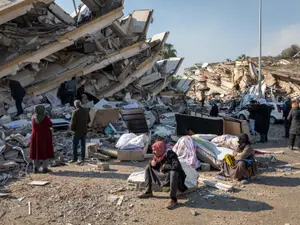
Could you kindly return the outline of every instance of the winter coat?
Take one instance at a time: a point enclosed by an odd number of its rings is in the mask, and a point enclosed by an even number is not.
[[[213,117],[218,117],[219,110],[218,112],[218,106],[217,105],[213,105],[210,112],[210,116]]]
[[[67,87],[67,92],[71,92],[75,94],[76,96],[77,86],[77,81],[73,79],[69,81],[68,80]]]
[[[283,113],[283,118],[286,119],[288,118],[286,117],[288,117],[290,112],[292,108],[291,102],[287,102],[284,104]]]
[[[49,117],[45,116],[43,120],[38,124],[34,122],[34,116],[32,119],[32,132],[30,142],[30,159],[33,160],[45,160],[49,159],[54,158],[54,154],[52,136],[52,132],[50,128],[52,127],[52,123]]]
[[[75,134],[76,135],[83,135],[87,133],[87,128],[88,124],[90,121],[89,110],[84,108],[78,108],[73,111],[73,114],[71,120],[71,129]]]
[[[185,184],[186,175],[182,167],[177,155],[174,151],[170,150],[169,150],[164,158],[161,162],[157,163],[155,167],[152,168],[159,171],[160,171],[163,173],[167,173],[171,171],[175,171],[179,173],[179,179],[178,190],[182,192],[184,192],[188,189]]]
[[[14,80],[10,80],[9,85],[11,93],[12,98],[15,100],[19,100],[23,101],[22,100],[24,97],[26,93],[25,89],[23,88],[19,82]]]
[[[300,108],[294,108],[296,109],[292,109],[289,114],[287,119],[290,121],[291,121],[290,134],[299,135],[300,135]]]
[[[268,105],[262,104],[260,105],[253,105],[251,109],[255,116],[255,131],[262,134],[267,134],[269,130],[270,124],[271,109]]]

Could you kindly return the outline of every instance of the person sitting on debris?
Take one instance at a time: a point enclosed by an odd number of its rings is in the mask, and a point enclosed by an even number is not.
[[[152,183],[159,184],[157,185],[163,186],[170,185],[170,199],[166,207],[170,209],[174,208],[177,204],[177,190],[184,192],[188,189],[185,185],[185,181],[186,175],[182,168],[180,162],[176,153],[171,150],[166,151],[166,146],[164,142],[158,141],[152,145],[152,149],[154,156],[150,164],[146,167],[145,174],[145,184],[146,188],[145,192],[137,196],[140,198],[148,198],[153,197],[152,188]]]
[[[67,89],[67,83],[66,81],[62,83],[61,84],[59,90],[58,88],[57,96],[61,101],[61,102],[63,106],[66,102],[67,92],[66,87]]]
[[[229,177],[239,181],[243,181],[243,183],[244,183],[248,182],[250,178],[254,178],[258,173],[258,169],[256,161],[254,157],[255,156],[255,152],[251,146],[248,135],[243,133],[239,137],[239,142],[238,140],[239,145],[233,155],[234,156],[227,154],[221,164],[221,172],[217,174],[219,175],[217,176],[225,177]]]
[[[25,95],[26,95],[26,91],[25,90],[18,81],[12,80],[8,80],[8,84],[10,89],[12,98],[16,101],[15,102],[17,110],[17,114],[16,116],[23,114],[22,102]]]
[[[43,168],[42,172],[45,173],[51,172],[48,168],[48,160],[54,158],[54,154],[52,136],[52,130],[51,132],[52,123],[50,119],[46,114],[46,108],[42,105],[37,105],[34,109],[34,114],[32,117],[32,132],[30,142],[30,159],[33,160],[34,166],[34,172],[38,174],[41,163]]]
[[[67,86],[67,90],[68,102],[69,102],[71,106],[73,106],[76,95],[77,88],[76,77],[73,77],[69,82],[68,80]]]
[[[219,113],[218,107],[215,101],[212,101],[211,103],[212,107],[210,112],[210,116],[213,117],[218,117],[218,113]]]
[[[73,163],[77,162],[78,158],[78,153],[77,153],[79,141],[81,141],[81,161],[78,161],[78,165],[84,162],[85,156],[86,140],[87,128],[88,124],[90,121],[89,110],[84,108],[79,100],[76,100],[74,103],[75,109],[72,116],[70,125],[71,129],[74,133],[73,142],[73,159],[68,163]]]
[[[300,148],[300,112],[299,103],[296,103],[296,102],[292,104],[292,109],[289,114],[287,118],[290,123],[291,121],[291,125],[289,133],[290,137],[290,144],[289,148],[290,150],[299,150]],[[295,149],[294,148],[296,138],[297,136],[297,148]]]

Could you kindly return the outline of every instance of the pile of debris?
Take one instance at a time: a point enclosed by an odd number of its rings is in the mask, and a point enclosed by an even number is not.
[[[206,96],[211,96],[220,95],[225,98],[236,97],[248,92],[250,88],[258,83],[258,75],[257,58],[251,58],[241,61],[229,61],[207,64],[209,63],[197,64],[190,68],[185,68],[185,76],[180,78],[175,84],[177,90],[188,93],[186,94],[193,99],[201,100],[202,96],[200,94],[204,92]],[[266,97],[271,95],[278,96],[300,97],[300,80],[299,75],[300,63],[299,59],[286,60],[269,57],[263,57],[263,61],[262,74],[264,79],[263,84],[265,88],[264,92]]]
[[[79,87],[85,84],[85,92],[98,100],[104,97],[124,98],[128,92],[135,98],[139,99],[150,96],[155,96],[167,86],[169,78],[177,72],[184,58],[173,58],[161,61],[160,52],[162,47],[168,38],[169,32],[160,33],[147,39],[147,32],[150,25],[153,21],[153,10],[136,10],[127,16],[123,17],[124,2],[120,0],[113,1],[105,0],[84,0],[75,13],[69,15],[52,0],[17,0],[15,1],[2,1],[0,7],[1,14],[0,21],[0,45],[2,52],[0,59],[0,115],[10,114],[15,112],[14,102],[10,96],[10,91],[4,84],[4,78],[16,80],[26,89],[27,95],[23,102],[25,109],[38,103],[49,102],[52,106],[61,105],[56,96],[59,85],[75,76]]]

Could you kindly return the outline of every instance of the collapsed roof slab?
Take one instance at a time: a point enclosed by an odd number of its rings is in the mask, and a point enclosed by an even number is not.
[[[39,63],[41,59],[43,59],[48,56],[65,48],[72,45],[77,40],[85,36],[96,32],[109,26],[116,20],[123,16],[123,6],[110,12],[102,16],[71,31],[60,37],[54,42],[43,47],[36,51],[25,54],[6,64],[0,67],[0,78],[1,78],[10,74],[14,74],[25,66],[31,63]]]
[[[27,92],[37,95],[42,94],[54,89],[60,85],[64,81],[69,79],[74,76],[79,76],[86,75],[98,70],[102,69],[111,64],[134,56],[145,50],[150,48],[150,45],[144,42],[140,42],[125,48],[119,51],[112,53],[108,55],[102,60],[89,65],[78,69],[78,68],[71,70],[63,71],[65,73],[57,74],[53,71],[54,76],[45,81],[41,84],[36,85],[28,89]],[[87,56],[87,61],[91,59]]]
[[[178,71],[184,60],[184,58],[178,57],[174,57],[166,60],[162,60],[156,63],[159,65],[163,65],[165,63],[163,70],[165,70],[162,72],[168,76],[166,77],[165,78],[165,79],[156,84],[155,87],[151,88],[151,95],[154,96],[158,95],[162,90],[166,88],[171,81],[173,79],[168,79],[173,75],[175,75]]]
[[[113,85],[110,86],[104,90],[97,96],[99,99],[105,97],[110,97],[114,95],[116,93],[122,90],[132,83],[133,82],[141,77],[149,70],[150,70],[158,59],[160,57],[156,54],[152,56],[144,61],[141,65],[136,68],[135,72],[124,79],[122,83],[117,83]]]
[[[12,20],[20,16],[24,15],[33,8],[34,8],[34,4],[38,3],[42,3],[49,4],[53,2],[53,0],[14,0],[16,1],[8,0],[0,0],[0,25]]]

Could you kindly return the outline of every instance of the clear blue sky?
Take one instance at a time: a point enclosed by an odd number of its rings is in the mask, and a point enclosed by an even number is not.
[[[197,62],[213,62],[225,60],[227,58],[234,59],[239,55],[243,53],[255,57],[258,53],[258,0],[189,0],[185,1],[177,0],[125,0],[125,5],[124,14],[126,15],[136,9],[154,9],[154,22],[149,29],[148,36],[165,31],[171,31],[168,41],[174,45],[178,52],[178,55],[186,58],[183,67],[191,66]],[[300,0],[263,0],[263,55],[274,55],[279,53],[284,48],[295,43],[300,45]],[[73,12],[73,7],[72,0],[55,0],[68,12]]]

